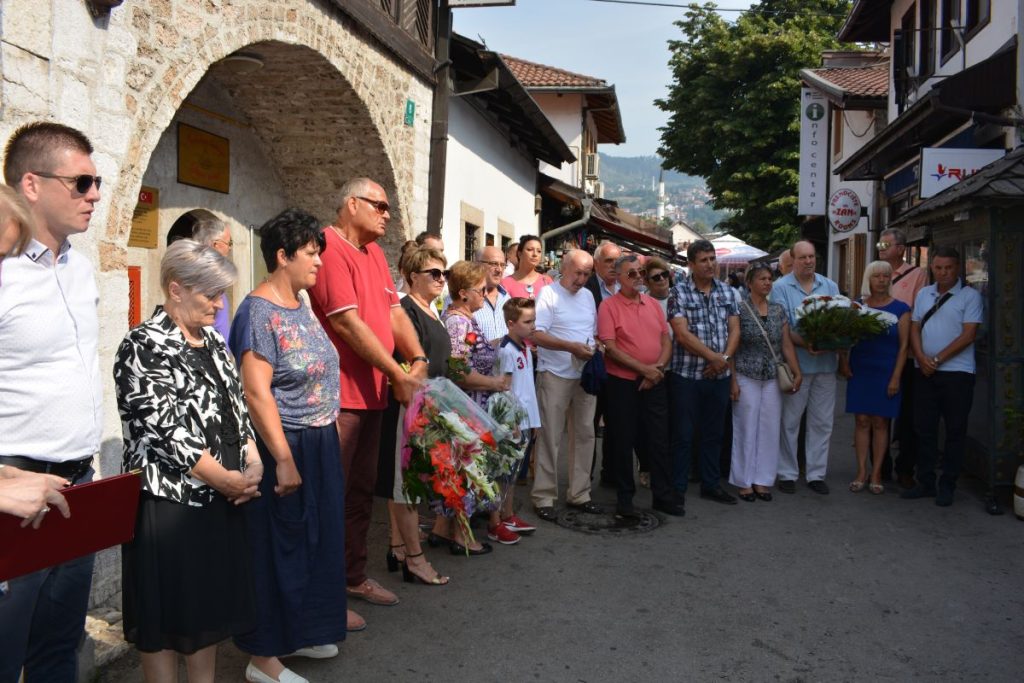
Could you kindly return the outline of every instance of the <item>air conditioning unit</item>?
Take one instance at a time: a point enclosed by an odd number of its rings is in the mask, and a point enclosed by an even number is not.
[[[594,196],[599,199],[603,199],[605,195],[605,184],[599,181],[594,184]]]
[[[596,153],[587,153],[584,158],[584,177],[587,179],[595,179],[599,177],[599,155]]]

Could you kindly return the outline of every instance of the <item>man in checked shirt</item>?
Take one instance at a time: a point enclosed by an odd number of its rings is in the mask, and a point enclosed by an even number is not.
[[[731,287],[715,279],[717,265],[715,248],[708,240],[697,240],[688,247],[687,254],[691,276],[679,282],[670,293],[668,307],[669,322],[673,330],[675,343],[669,367],[670,414],[673,418],[670,445],[674,463],[674,486],[681,502],[686,493],[695,426],[700,425],[699,457],[701,480],[701,497],[733,506],[737,499],[722,488],[719,460],[730,396],[730,377],[729,360],[739,344],[739,296]]]

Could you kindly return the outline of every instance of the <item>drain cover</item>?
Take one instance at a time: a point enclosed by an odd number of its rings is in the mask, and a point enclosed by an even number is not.
[[[630,535],[650,532],[660,526],[660,518],[653,514],[645,511],[638,511],[639,518],[631,519],[624,519],[616,517],[611,510],[603,514],[593,514],[570,509],[564,509],[558,514],[557,525],[570,530],[591,534],[612,535]]]

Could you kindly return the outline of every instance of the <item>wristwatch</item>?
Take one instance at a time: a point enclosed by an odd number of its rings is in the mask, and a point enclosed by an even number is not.
[[[931,359],[936,366],[937,368],[941,363],[940,359],[938,355],[934,355]]]
[[[410,364],[420,361],[429,366],[429,359],[424,356],[416,356],[411,359]]]
[[[727,362],[729,361],[730,357],[730,355],[726,354],[722,354],[722,358]]]

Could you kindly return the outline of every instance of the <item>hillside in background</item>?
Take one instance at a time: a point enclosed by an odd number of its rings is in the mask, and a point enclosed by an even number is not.
[[[622,157],[611,156],[600,153],[600,177],[605,186],[605,197],[616,201],[625,209],[633,213],[653,218],[656,214],[657,204],[657,180],[660,169],[661,160],[656,156]],[[728,211],[719,211],[710,206],[711,198],[707,191],[702,178],[690,176],[673,171],[664,171],[664,179],[666,190],[666,215],[671,221],[683,220],[699,231],[710,231],[716,224],[730,215]]]

